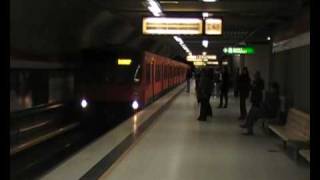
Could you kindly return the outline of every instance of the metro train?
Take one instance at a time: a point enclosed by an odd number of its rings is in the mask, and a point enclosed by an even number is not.
[[[131,112],[140,110],[170,89],[180,84],[185,81],[187,72],[190,67],[186,64],[145,51],[126,50],[114,49],[116,50],[100,51],[91,51],[84,54],[83,66],[78,73],[76,87],[78,102],[82,110],[86,111],[94,106],[95,107],[109,105],[116,106],[121,104],[121,109],[125,109],[131,111]]]

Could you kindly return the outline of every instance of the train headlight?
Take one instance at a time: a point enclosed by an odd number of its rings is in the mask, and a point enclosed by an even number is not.
[[[132,103],[132,108],[135,110],[139,108],[139,104],[135,99]]]
[[[82,99],[81,102],[81,106],[82,108],[86,108],[88,104],[86,99]]]

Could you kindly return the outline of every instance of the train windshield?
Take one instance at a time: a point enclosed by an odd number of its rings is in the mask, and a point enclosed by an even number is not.
[[[79,72],[83,75],[82,76],[83,79],[93,83],[99,83],[118,84],[126,84],[135,83],[139,82],[140,77],[139,76],[139,67],[136,63],[132,63],[129,65],[120,65],[116,62],[112,61],[107,61],[109,62],[97,63],[98,62],[92,63],[88,63],[85,68],[85,72]]]

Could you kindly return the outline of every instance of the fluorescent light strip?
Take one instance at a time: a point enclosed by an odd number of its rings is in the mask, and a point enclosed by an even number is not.
[[[204,2],[217,2],[217,0],[201,0]]]
[[[161,16],[163,14],[160,6],[158,2],[154,0],[147,0],[148,6],[149,7],[147,7],[150,12],[155,16]]]
[[[191,54],[192,54],[192,53],[184,43],[182,39],[181,38],[177,36],[173,36],[173,37],[179,44],[186,52],[186,53]]]
[[[160,1],[161,4],[178,4],[180,2],[176,1]]]

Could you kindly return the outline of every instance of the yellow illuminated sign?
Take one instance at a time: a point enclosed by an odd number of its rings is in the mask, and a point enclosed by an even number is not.
[[[203,62],[199,62],[197,61],[192,63],[196,66],[205,66],[207,64]]]
[[[202,34],[203,21],[199,18],[180,18],[160,17],[146,17],[148,18],[143,18],[143,34],[164,35],[197,35]]]
[[[195,62],[198,61],[208,61],[208,59],[204,59],[201,54],[200,56],[198,55],[199,56],[192,55],[191,56],[187,56],[187,61]]]
[[[222,33],[222,19],[214,18],[207,18],[205,21],[205,34],[208,35],[221,35]]]
[[[118,59],[118,65],[130,65],[132,61],[131,59]]]
[[[207,64],[210,65],[218,65],[220,63],[217,61],[208,61]]]
[[[217,59],[216,55],[191,55],[187,56],[187,61],[191,61],[192,62],[197,61],[201,61],[216,60]]]

